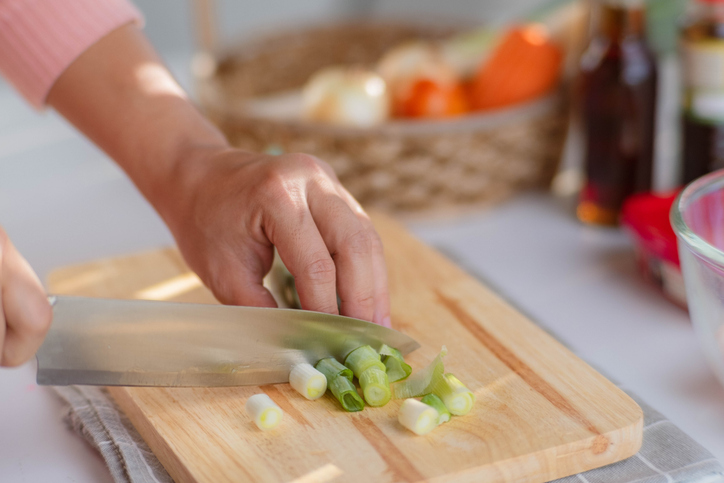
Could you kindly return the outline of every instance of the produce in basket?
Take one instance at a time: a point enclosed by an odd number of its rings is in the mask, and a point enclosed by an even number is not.
[[[304,117],[309,120],[358,127],[370,127],[388,120],[390,109],[390,102],[385,81],[375,73],[360,68],[328,67],[318,72],[312,76],[305,86],[302,94],[303,100]]]
[[[534,99],[551,91],[559,80],[563,58],[563,52],[550,38],[545,28],[537,23],[511,28],[505,35],[487,60],[483,62],[473,80],[470,92],[470,100],[473,108],[479,110],[499,108]]]
[[[431,43],[419,41],[406,43],[390,50],[378,63],[377,70],[387,83],[392,99],[392,112],[394,117],[431,117],[436,118],[454,116],[466,112],[468,103],[455,69],[449,63],[438,46]]]

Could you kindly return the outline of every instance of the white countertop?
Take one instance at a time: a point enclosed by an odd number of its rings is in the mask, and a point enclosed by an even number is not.
[[[585,227],[576,222],[566,205],[544,194],[527,194],[495,208],[453,219],[417,220],[408,224],[417,235],[452,256],[460,265],[483,280],[535,320],[549,328],[583,358],[635,392],[724,461],[724,388],[719,385],[703,359],[685,312],[665,300],[637,276],[629,240],[618,230]],[[53,113],[35,114],[5,86],[0,84],[0,222],[42,279],[54,267],[171,244],[172,240],[163,224],[117,167]],[[0,480],[18,482],[74,481],[79,483],[112,481],[99,456],[62,424],[59,403],[49,389],[35,386],[33,363],[14,370],[0,369]]]

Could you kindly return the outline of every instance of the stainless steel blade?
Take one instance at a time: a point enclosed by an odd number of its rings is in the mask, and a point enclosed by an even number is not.
[[[38,365],[37,383],[44,385],[67,385],[71,384],[139,386],[219,386],[258,385],[287,382],[290,370],[296,364],[304,361],[313,363],[325,357],[333,356],[340,360],[359,345],[368,344],[377,350],[384,343],[407,354],[420,346],[415,340],[397,331],[357,319],[299,310],[263,308],[57,296],[50,299],[53,304],[53,322],[43,344],[37,353]]]

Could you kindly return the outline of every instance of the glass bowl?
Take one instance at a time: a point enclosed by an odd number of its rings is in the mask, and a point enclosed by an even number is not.
[[[670,219],[678,240],[679,256],[683,274],[689,311],[693,325],[706,356],[720,381],[724,384],[724,169],[707,175],[692,182],[680,193],[671,208]]]

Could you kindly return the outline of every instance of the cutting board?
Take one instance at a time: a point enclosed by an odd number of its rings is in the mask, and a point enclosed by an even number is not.
[[[476,405],[469,415],[454,418],[425,436],[417,436],[400,426],[396,417],[401,401],[393,401],[382,408],[368,408],[358,413],[345,413],[330,396],[308,402],[285,384],[260,387],[216,388],[110,388],[111,393],[176,482],[406,482],[429,481],[490,482],[543,482],[606,465],[634,455],[642,445],[642,410],[627,395],[484,286],[429,247],[412,237],[403,227],[385,216],[373,217],[384,243],[390,282],[393,327],[414,337],[423,346],[406,358],[415,370],[424,367],[445,344],[449,351],[444,364],[476,394]],[[52,293],[117,298],[139,298],[207,303],[216,303],[174,248],[170,248],[59,269],[50,274],[48,287]],[[272,432],[260,432],[243,411],[248,396],[262,392],[266,393],[286,412],[284,422]]]

